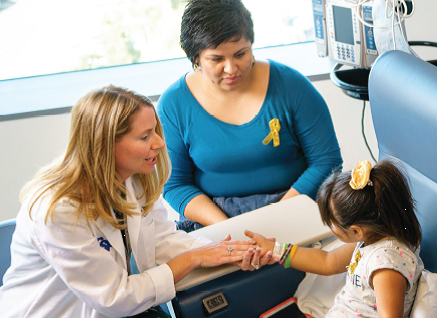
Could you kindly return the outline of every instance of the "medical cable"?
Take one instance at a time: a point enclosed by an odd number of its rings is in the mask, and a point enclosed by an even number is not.
[[[408,45],[408,42],[406,38],[404,30],[403,25],[400,25],[400,30],[404,43],[407,43]],[[410,47],[412,46],[407,45],[408,47],[409,52],[416,57],[419,58],[418,54]],[[398,8],[397,13],[398,17],[398,21],[401,21],[400,15],[400,11]],[[405,7],[404,7],[408,15],[408,8],[405,3]],[[413,6],[411,15],[409,16],[411,16],[414,11],[414,6]],[[393,34],[394,36],[394,32],[393,30]]]
[[[394,50],[396,50],[396,45],[395,28],[395,17],[394,10],[392,10],[392,15],[391,13],[392,21],[392,32],[393,40]],[[387,15],[387,10],[389,1],[386,1],[386,15],[389,19],[390,16]],[[399,22],[400,29],[402,29],[401,20],[398,20]],[[394,6],[394,1],[396,0],[393,0],[393,8]],[[399,9],[398,10],[399,12]]]
[[[414,14],[415,10],[415,4],[414,0],[411,0],[411,6],[412,4],[411,12],[408,12],[408,6],[405,0],[397,0],[393,0],[391,5],[390,0],[386,0],[386,4],[385,13],[387,18],[392,18],[392,22],[390,26],[375,26],[363,20],[362,5],[367,2],[372,0],[361,0],[358,4],[354,5],[356,13],[358,19],[362,24],[372,28],[382,29],[383,28],[392,28],[392,32],[394,49],[397,49],[396,43],[395,30],[395,26],[399,25],[400,30],[402,38],[404,43],[408,43],[405,34],[402,23],[405,19],[410,17]],[[408,47],[408,51],[414,56],[419,57],[416,52],[413,51],[411,47]],[[397,17],[398,22],[395,22],[395,17]],[[402,9],[402,17],[401,14],[401,7]],[[390,13],[388,12],[390,8]],[[345,2],[348,0],[344,0]],[[397,1],[396,5],[395,1]]]
[[[386,3],[386,17],[389,18],[392,16],[395,10],[393,8],[397,9],[399,14],[399,6],[401,3],[403,10],[402,9],[403,17],[408,18],[412,16],[414,12],[415,6],[414,0],[410,1],[412,2],[412,12],[408,13],[408,7],[405,0],[392,0],[392,3],[394,4],[391,5],[389,0],[387,0]],[[391,13],[389,14],[388,8],[389,9],[391,10]],[[397,1],[397,3],[395,6],[395,1]]]
[[[402,16],[396,23],[386,26],[374,26],[374,25],[367,22],[363,20],[361,6],[365,3],[370,1],[372,0],[364,0],[353,6],[356,9],[357,17],[363,25],[374,28],[393,28],[398,25],[407,18],[411,17],[415,11],[415,4],[414,0],[410,1],[412,2],[412,10],[410,13],[404,14]],[[388,5],[390,2],[390,0],[386,0],[386,14],[387,18],[393,17],[392,16],[393,11],[391,14],[388,14]],[[408,8],[406,4],[405,0],[398,0],[403,4],[401,5],[405,8],[405,12],[408,12]],[[392,8],[390,4],[389,8]]]
[[[367,2],[372,1],[370,0],[361,0],[360,2],[356,3],[355,2],[352,6],[351,4],[351,8],[358,7]],[[346,2],[350,2],[351,1],[345,0],[342,1]]]
[[[377,162],[367,141],[367,139],[365,133],[364,124],[365,112],[366,102],[364,99],[363,103],[362,118],[361,122],[362,128],[362,134],[367,148],[371,156],[375,163]]]

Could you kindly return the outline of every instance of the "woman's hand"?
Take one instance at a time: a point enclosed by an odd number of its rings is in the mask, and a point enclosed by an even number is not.
[[[250,240],[244,241],[231,241],[230,234],[226,238],[220,241],[211,243],[207,245],[198,248],[194,250],[198,259],[197,267],[212,267],[228,263],[234,263],[241,262],[250,249],[252,252],[254,247],[254,242]]]
[[[258,247],[250,248],[244,255],[242,261],[236,264],[243,270],[247,270],[252,271],[260,268],[265,265],[270,265],[275,263],[279,260],[272,258],[273,253],[273,249],[275,244],[275,239],[270,238],[268,239],[256,233],[251,232],[246,230],[245,235],[251,238],[253,243],[259,246]],[[260,244],[257,243],[262,243],[262,247]]]
[[[172,271],[174,278],[174,283],[178,282],[194,269],[197,267],[213,267],[228,263],[233,263],[238,266],[243,270],[247,270],[252,271],[267,264],[272,264],[278,261],[272,258],[272,253],[275,239],[268,239],[258,234],[249,231],[245,231],[245,235],[253,239],[250,240],[232,241],[230,235],[218,242],[214,242],[198,248],[186,251],[166,263]],[[262,245],[260,248],[256,243],[258,240]]]
[[[226,238],[218,242],[214,242],[201,247],[189,250],[177,256],[168,262],[167,263],[173,274],[175,284],[182,279],[197,267],[213,267],[228,263],[232,263],[237,264],[241,262],[250,248],[253,254],[253,248],[257,248],[252,240],[232,241],[229,234]]]
[[[262,248],[259,247],[255,248],[250,248],[243,256],[243,260],[235,264],[238,266],[243,270],[253,271],[258,269],[265,265],[269,264],[267,265],[273,264],[278,261],[272,258],[272,252],[267,252],[262,258],[261,255],[260,257]]]

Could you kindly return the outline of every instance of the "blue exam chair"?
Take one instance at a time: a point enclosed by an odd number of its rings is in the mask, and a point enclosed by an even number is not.
[[[4,285],[3,284],[3,277],[6,271],[10,267],[11,261],[11,256],[10,247],[12,239],[12,236],[15,230],[15,219],[5,220],[7,221],[0,222],[0,243],[1,241],[0,248],[0,286]]]
[[[437,273],[437,253],[435,252],[437,240],[437,104],[437,67],[427,62],[401,51],[387,51],[379,57],[372,68],[369,79],[369,96],[374,126],[379,148],[379,160],[394,157],[401,160],[409,175],[411,190],[416,203],[419,221],[421,225],[423,237],[420,254],[426,269],[432,272]]]

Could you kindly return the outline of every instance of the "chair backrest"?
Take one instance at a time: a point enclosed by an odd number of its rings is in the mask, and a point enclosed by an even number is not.
[[[369,79],[369,96],[374,126],[379,148],[379,159],[394,157],[402,161],[409,175],[411,190],[416,203],[419,220],[421,224],[423,237],[421,248],[421,257],[424,262],[425,268],[433,272],[437,272],[437,255],[435,251],[437,243],[437,112],[437,67],[416,57],[401,51],[394,50],[383,53],[377,60],[372,68]]]
[[[16,222],[14,218],[6,221],[0,222],[0,279],[0,286],[4,285],[3,284],[3,277],[6,271],[10,267],[11,261],[11,256],[10,247],[12,239],[12,236],[15,230],[15,226]]]

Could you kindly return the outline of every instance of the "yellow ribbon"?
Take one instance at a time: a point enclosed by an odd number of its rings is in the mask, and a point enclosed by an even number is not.
[[[353,275],[355,270],[358,265],[358,263],[362,256],[359,249],[355,255],[355,262],[346,267],[349,271],[351,277]]]
[[[274,118],[269,122],[270,130],[271,131],[263,141],[263,144],[266,145],[272,140],[273,140],[273,146],[275,147],[279,145],[280,144],[279,135],[279,131],[281,128],[280,123],[278,119]]]

